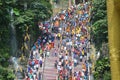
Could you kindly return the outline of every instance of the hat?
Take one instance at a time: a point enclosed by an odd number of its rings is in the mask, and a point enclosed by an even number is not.
[[[68,10],[71,10],[71,8],[68,8]]]

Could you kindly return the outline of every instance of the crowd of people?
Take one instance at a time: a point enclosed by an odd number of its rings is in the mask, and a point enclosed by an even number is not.
[[[31,50],[31,51],[27,67],[27,71],[25,75],[27,77],[24,79],[29,80],[42,80],[41,77],[41,73],[39,70],[39,68],[43,67],[44,59],[47,55],[49,57],[50,53],[51,55],[50,50],[53,48],[55,48],[54,56],[59,58],[55,62],[55,68],[57,69],[58,75],[58,80],[88,80],[88,61],[87,61],[89,49],[90,41],[90,21],[91,15],[90,17],[91,9],[92,7],[90,2],[83,2],[85,3],[80,3],[80,4],[76,6],[77,5],[72,6],[69,8],[65,10],[62,10],[61,12],[54,16],[49,20],[44,22],[41,22],[37,25],[39,25],[39,27],[42,31],[43,36],[39,37],[38,39],[33,46]],[[58,40],[60,43],[58,44],[58,48],[61,50],[58,52],[56,47],[54,47],[54,44],[56,44],[54,40]],[[82,68],[78,70],[80,71],[74,71],[74,68],[78,66],[79,64],[81,67]]]
[[[54,47],[53,40],[54,42],[54,37],[51,33],[45,32],[43,32],[43,36],[38,38],[36,42],[34,44],[31,50],[28,62],[26,74],[25,72],[25,79],[28,80],[42,80],[42,71],[39,70],[43,70],[39,68],[45,67],[43,65],[45,57],[50,55],[48,54],[50,50],[50,49]]]
[[[64,10],[62,11],[53,18],[54,24],[53,24],[55,31],[59,32],[58,35],[58,39],[62,42],[60,47],[61,51],[60,53],[59,51],[59,60],[57,61],[55,61],[55,67],[57,68],[58,72],[58,79],[61,80],[88,80],[88,62],[87,55],[89,51],[90,41],[90,17],[91,7],[92,7],[90,2],[84,2],[86,3],[82,3],[76,6],[72,6],[66,10]],[[80,65],[82,69],[78,70],[80,71],[76,71],[72,70],[78,65]],[[60,30],[62,31],[59,31]]]

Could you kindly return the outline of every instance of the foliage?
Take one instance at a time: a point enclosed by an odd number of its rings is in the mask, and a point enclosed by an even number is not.
[[[25,34],[25,30],[28,25],[29,29],[29,34],[32,36],[30,37],[35,37],[31,39],[33,39],[33,43],[38,37],[38,35],[39,37],[41,33],[40,32],[38,27],[38,23],[39,21],[43,21],[51,17],[52,13],[52,7],[48,0],[28,0],[30,1],[24,0],[26,1],[22,0],[23,1],[19,0],[16,2],[19,6],[16,6],[14,9],[14,13],[15,11],[14,15],[15,19],[14,24],[16,27],[17,35],[17,39],[19,43],[19,47],[22,45],[23,41],[23,35]],[[25,3],[25,5],[22,4]],[[16,14],[17,12],[17,16]],[[22,34],[19,34],[20,33]]]
[[[9,6],[14,5],[14,0],[0,0],[0,17],[1,15],[0,20],[0,80],[13,80],[15,76],[14,75],[12,71],[8,69],[8,65],[9,65],[8,61],[10,56],[9,51],[10,53],[10,45],[9,47],[10,39],[10,30],[9,25],[10,21],[10,17],[9,13],[8,13],[11,7]]]
[[[111,74],[110,73],[112,72],[108,71],[105,71],[103,76],[103,80],[111,80]]]
[[[106,2],[106,0],[94,0],[93,2],[93,6],[92,13],[93,13],[91,21],[92,23],[92,33],[91,34],[93,35],[93,39],[98,50],[99,50],[102,45],[100,45],[104,42],[108,42],[108,32],[107,17]]]
[[[28,25],[29,29],[29,32],[28,32],[32,37],[34,41],[32,42],[34,42],[36,38],[40,35],[40,32],[38,26],[38,22],[44,20],[45,20],[51,17],[52,13],[52,7],[48,0],[0,0],[0,31],[0,80],[13,80],[15,76],[14,77],[13,71],[12,71],[8,69],[9,63],[10,62],[8,62],[11,55],[10,52],[10,43],[11,31],[10,24],[12,21],[15,29],[16,29],[16,33],[18,44],[19,45],[18,47],[19,49],[24,42],[23,37],[25,33],[26,28]],[[13,8],[13,16],[11,16],[11,11]]]
[[[102,45],[100,45],[104,42],[107,42],[108,40],[108,36],[107,38],[108,34],[108,29],[107,31],[108,27],[107,29],[107,23],[106,19],[102,19],[97,21],[92,25],[93,27],[92,28],[94,37],[93,38],[97,48],[99,49]]]
[[[8,65],[7,61],[9,58],[9,50],[10,52],[9,45],[8,46],[9,43],[10,34],[9,36],[10,33],[9,26],[10,21],[10,17],[8,12],[8,8],[11,3],[9,2],[11,1],[6,2],[5,0],[1,0],[0,3],[0,17],[1,15],[0,20],[0,65],[4,66],[2,67],[7,67]]]
[[[108,41],[108,32],[107,17],[106,2],[106,0],[93,0],[92,16],[91,23],[92,21],[92,30],[91,35],[93,36],[92,38],[95,44],[95,46],[97,49],[98,50],[101,52],[100,57],[96,62],[95,65],[94,79],[97,80],[111,80],[110,66],[110,62],[108,53],[108,49],[107,45],[106,47],[101,44],[106,44]]]
[[[15,76],[13,73],[13,71],[7,68],[5,68],[1,66],[0,67],[0,80],[12,80],[16,77]]]
[[[95,69],[94,76],[95,80],[100,80],[98,79],[107,80],[111,80],[110,67],[110,62],[108,57],[104,57],[98,60],[97,61],[95,65]]]

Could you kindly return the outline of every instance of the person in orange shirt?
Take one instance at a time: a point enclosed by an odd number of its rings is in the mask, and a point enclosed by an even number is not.
[[[53,49],[54,47],[54,42],[51,42],[51,45]]]
[[[68,26],[66,30],[66,32],[70,32],[70,26]]]
[[[85,73],[86,70],[86,67],[84,63],[82,65],[82,69]]]

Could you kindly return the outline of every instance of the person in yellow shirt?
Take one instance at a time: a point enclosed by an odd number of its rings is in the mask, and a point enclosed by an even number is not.
[[[44,53],[43,52],[41,48],[40,50],[40,54]]]
[[[86,70],[86,67],[84,63],[82,65],[82,69],[85,73]]]
[[[84,37],[85,36],[82,36],[81,35],[80,39],[83,43]]]
[[[84,50],[82,50],[82,56],[84,56]]]
[[[80,27],[76,27],[76,34],[79,34],[81,30],[81,28]]]
[[[75,33],[75,29],[72,29],[72,35],[76,34]]]
[[[61,34],[59,33],[58,32],[57,37],[60,41]]]

